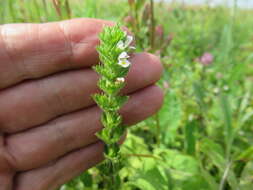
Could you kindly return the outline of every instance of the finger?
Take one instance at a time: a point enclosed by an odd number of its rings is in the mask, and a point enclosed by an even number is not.
[[[3,190],[13,190],[13,185],[12,187],[13,183],[13,178],[14,174],[12,173],[5,173],[1,171],[0,176],[0,189]]]
[[[6,141],[7,143],[6,149],[16,163],[12,162],[12,166],[17,170],[22,171],[34,168],[39,167],[71,151],[88,145],[98,140],[95,135],[97,131],[101,130],[102,126],[100,122],[101,111],[96,107],[91,107],[91,108],[67,115],[61,117],[43,126],[29,130],[25,132],[9,136]],[[132,125],[154,114],[161,106],[163,97],[162,91],[159,87],[151,86],[133,94],[128,102],[121,111],[125,125]]]
[[[35,81],[26,82],[15,87],[4,90],[0,92],[0,130],[8,133],[12,133],[24,130],[35,126],[40,125],[61,115],[91,106],[94,102],[92,101],[91,94],[98,92],[97,83],[98,75],[90,69],[86,69],[84,70],[70,71],[59,74]],[[133,63],[126,81],[128,83],[123,93],[129,93],[145,87],[154,83],[161,77],[161,65],[158,59],[154,55],[143,53],[134,55],[132,61]]]
[[[84,171],[95,165],[100,162],[103,158],[103,145],[100,141],[96,143],[89,146],[73,152],[56,161],[49,164],[41,168],[31,170],[20,174],[16,177],[14,190],[25,190],[29,189],[44,190],[54,190],[74,177],[80,175]]]
[[[105,25],[113,25],[113,22],[101,20],[84,18],[86,19],[75,19],[66,21],[41,24],[9,24],[0,26],[0,89],[17,83],[26,79],[30,79],[37,78],[61,71],[89,66],[98,62],[98,58],[95,47],[99,42],[97,35]]]

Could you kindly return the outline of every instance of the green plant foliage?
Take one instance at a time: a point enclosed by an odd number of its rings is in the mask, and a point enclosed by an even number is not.
[[[127,60],[130,56],[126,53],[131,49],[130,45],[134,37],[128,35],[121,29],[119,25],[112,27],[105,27],[99,36],[100,44],[97,49],[101,63],[93,68],[95,71],[100,74],[98,85],[103,92],[100,94],[95,94],[93,98],[97,104],[103,111],[101,119],[104,128],[96,134],[105,144],[105,148],[104,155],[106,159],[98,168],[99,169],[105,184],[104,189],[118,189],[122,186],[118,172],[122,169],[123,165],[121,158],[119,143],[120,138],[125,134],[125,127],[122,123],[122,119],[118,112],[119,109],[125,104],[129,97],[119,95],[119,91],[124,87],[124,78],[128,72],[131,63]]]

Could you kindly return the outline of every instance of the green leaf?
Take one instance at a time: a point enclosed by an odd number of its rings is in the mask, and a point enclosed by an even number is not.
[[[200,106],[201,110],[206,111],[207,107],[206,109],[206,105],[204,101],[205,95],[205,93],[202,85],[201,82],[195,82],[193,85],[194,93],[196,97],[197,101]]]
[[[183,172],[186,174],[184,175],[193,174],[198,174],[199,170],[198,164],[196,159],[193,157],[182,153],[176,150],[172,150],[163,148],[159,149],[156,149],[156,150],[155,154],[160,156],[160,157],[164,159],[164,161],[168,167],[172,168],[178,171]],[[181,175],[177,177],[184,177]]]
[[[236,160],[251,161],[253,160],[253,146],[250,147],[239,154],[236,158]]]
[[[252,179],[253,173],[253,161],[250,161],[249,163],[248,161],[244,168],[241,175],[240,182],[240,189],[245,190],[252,190],[253,184],[253,177]]]
[[[168,179],[164,173],[163,170],[163,169],[158,168],[155,161],[151,159],[145,159],[144,163],[144,167],[143,170],[139,170],[136,177],[134,181],[129,183],[131,185],[139,188],[142,190],[158,190],[156,189],[163,190],[168,190],[169,183]]]
[[[179,127],[181,122],[182,116],[181,104],[176,94],[177,93],[172,90],[170,92],[165,95],[164,103],[161,109],[158,114],[158,118],[160,123],[161,131],[163,131],[162,136],[162,140],[166,145],[170,145],[174,143],[177,135],[178,134],[177,131]]]
[[[110,94],[113,95],[118,94],[120,90],[124,87],[125,83],[121,82],[113,81],[106,79],[108,78],[103,77],[99,80],[98,84],[99,88],[105,92],[106,94]]]
[[[85,186],[86,187],[92,187],[93,182],[92,175],[90,173],[86,172],[82,173],[79,177],[79,178],[81,181]]]
[[[238,186],[238,182],[234,173],[232,170],[230,162],[229,164],[225,158],[225,155],[221,146],[218,144],[209,139],[205,138],[207,139],[203,139],[200,143],[200,150],[210,159],[209,162],[210,162],[218,168],[220,173],[221,178],[227,172],[226,177],[229,183],[233,190],[237,190]],[[228,172],[226,171],[227,169],[228,171]]]
[[[253,110],[245,114],[244,115],[241,120],[241,124],[240,122],[241,126],[242,126],[251,119],[253,119]]]
[[[211,158],[212,163],[216,166],[222,171],[226,170],[225,169],[226,162],[225,158],[225,154],[223,150],[222,146],[221,146],[210,139],[205,138],[200,141],[200,151],[204,153],[210,160]]]
[[[210,174],[209,172],[202,168],[201,169],[201,174],[205,180],[208,184],[211,189],[212,190],[218,190],[219,187],[217,183],[216,184],[216,180],[215,177]]]
[[[233,136],[234,134],[232,124],[232,116],[230,104],[227,96],[223,94],[220,97],[220,104],[224,120],[225,128],[225,134],[226,151],[226,155],[227,157],[230,153],[233,141]]]
[[[110,112],[110,111],[114,111],[114,112],[119,110],[124,104],[125,103],[127,102],[128,98],[127,96],[113,96],[106,94],[97,94],[93,95],[93,97],[94,100],[97,104],[102,110]]]
[[[196,128],[197,122],[193,122],[195,121],[188,123],[185,127],[185,149],[187,153],[187,154],[191,155],[195,155],[196,138],[195,136],[196,134],[195,135],[196,131]]]

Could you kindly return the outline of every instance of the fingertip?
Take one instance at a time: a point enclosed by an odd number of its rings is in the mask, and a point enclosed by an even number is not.
[[[126,78],[127,85],[126,86],[122,91],[124,93],[128,91],[129,92],[130,87],[131,89],[130,93],[143,88],[144,88],[150,85],[154,84],[159,80],[160,80],[163,70],[163,68],[159,59],[159,58],[152,54],[144,52],[145,53],[139,53],[133,54],[133,55],[130,60],[132,63],[132,65]]]
[[[154,113],[158,112],[162,106],[164,101],[164,92],[159,86],[155,85],[154,85],[150,87],[154,92],[155,97],[154,98],[154,103],[156,106],[154,108]]]
[[[159,57],[153,54],[145,52],[144,54],[151,60],[150,63],[152,66],[153,71],[154,69],[154,74],[156,77],[157,82],[159,80],[160,80],[161,77],[163,72],[163,67],[162,65]]]

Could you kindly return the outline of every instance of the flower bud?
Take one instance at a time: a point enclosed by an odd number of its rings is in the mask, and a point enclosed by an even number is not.
[[[124,83],[125,82],[125,78],[121,77],[119,77],[116,79],[116,83]]]

